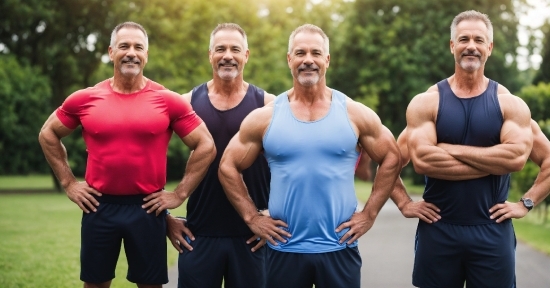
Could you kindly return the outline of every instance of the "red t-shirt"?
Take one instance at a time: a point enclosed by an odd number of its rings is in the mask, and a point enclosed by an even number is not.
[[[146,86],[141,91],[130,94],[121,94],[112,90],[108,79],[92,87],[77,91],[69,96],[56,111],[56,115],[65,126],[74,130],[79,124],[83,126],[82,134],[87,147],[88,156],[85,179],[90,186],[105,194],[120,195],[148,194],[162,189],[166,182],[166,164],[168,144],[173,130],[179,137],[184,137],[202,123],[191,106],[181,95],[166,89],[158,83],[148,80]]]

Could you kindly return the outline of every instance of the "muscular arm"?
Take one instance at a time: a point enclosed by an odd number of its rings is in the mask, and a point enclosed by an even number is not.
[[[401,170],[401,163],[399,150],[397,144],[393,135],[381,122],[379,118],[372,110],[361,104],[350,100],[348,103],[348,113],[352,122],[356,128],[360,144],[371,159],[379,164],[378,170],[374,180],[371,193],[362,211],[354,214],[350,220],[340,225],[336,230],[338,232],[346,228],[350,228],[347,233],[342,236],[340,242],[344,239],[348,239],[347,244],[352,243],[369,230],[372,226],[380,210],[392,191]]]
[[[43,125],[39,134],[39,142],[46,158],[54,173],[64,189],[69,199],[77,204],[85,213],[89,213],[90,210],[95,212],[96,208],[99,204],[92,194],[99,196],[102,194],[90,187],[84,182],[79,182],[74,175],[68,163],[67,151],[61,141],[62,138],[70,134],[75,130],[66,127],[53,112]]]
[[[531,120],[531,124],[533,135],[533,148],[529,157],[532,161],[540,167],[539,172],[532,187],[525,193],[524,197],[532,199],[536,205],[543,201],[550,193],[550,142],[541,130],[538,124],[533,120]]]
[[[532,147],[532,135],[530,123],[530,111],[526,104],[519,98],[510,94],[499,95],[499,102],[503,111],[504,121],[501,131],[500,138],[500,144],[488,147],[479,147],[460,145],[438,144],[438,146],[444,149],[455,158],[489,174],[500,175],[517,171],[522,169],[528,157]]]
[[[274,245],[278,245],[274,238],[282,242],[287,241],[281,236],[290,237],[289,233],[278,227],[287,227],[287,224],[280,220],[275,220],[268,216],[261,216],[257,209],[249,194],[241,174],[244,169],[250,167],[263,149],[262,139],[270,121],[273,108],[270,106],[257,109],[251,112],[243,121],[239,131],[231,140],[225,150],[221,160],[218,175],[228,199],[255,235],[262,238],[262,242],[269,241]]]
[[[439,215],[440,209],[432,203],[428,203],[423,200],[415,201],[412,200],[406,191],[406,188],[400,176],[396,182],[394,189],[391,194],[390,197],[404,216],[407,218],[418,218],[428,223],[432,223],[437,221],[441,218]],[[401,153],[401,159],[402,167],[404,167],[410,162],[410,158],[407,143],[407,128],[405,128],[399,136],[397,140],[397,143]]]
[[[490,174],[459,160],[437,145],[436,127],[435,123],[438,107],[438,92],[429,90],[428,92],[420,94],[414,97],[410,103],[407,109],[408,151],[416,172],[430,177],[447,180],[462,180],[479,178]]]
[[[540,167],[539,172],[532,187],[525,193],[524,197],[532,199],[535,204],[539,204],[545,198],[549,195],[550,191],[550,142],[546,136],[542,132],[537,123],[533,120],[531,120],[530,125],[533,135],[533,147],[529,157],[536,164]],[[491,219],[496,219],[497,224],[498,223],[510,218],[522,218],[529,212],[520,201],[516,203],[505,201],[507,202],[494,205],[489,211],[491,214]]]

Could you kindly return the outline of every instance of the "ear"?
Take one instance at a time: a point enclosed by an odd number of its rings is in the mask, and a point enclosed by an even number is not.
[[[291,64],[290,66],[291,58],[290,53],[287,53],[287,61],[288,67],[292,69]]]
[[[209,49],[208,51],[209,61],[212,65],[213,63],[212,57],[213,57],[211,50]]]
[[[491,42],[488,47],[488,56],[487,54],[488,58],[491,54],[493,49],[493,42]]]
[[[327,54],[326,59],[326,65],[327,63],[326,68],[328,68],[330,64],[330,54]]]
[[[244,63],[247,63],[249,58],[250,52],[248,48],[245,52],[245,56]]]
[[[450,51],[453,55],[454,53],[454,44],[453,40],[450,40]]]
[[[113,61],[113,56],[112,54],[114,53],[112,48],[111,47],[110,45],[108,48],[108,52],[110,61]]]

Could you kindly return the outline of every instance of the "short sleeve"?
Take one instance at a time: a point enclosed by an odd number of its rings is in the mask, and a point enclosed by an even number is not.
[[[185,100],[182,96],[174,92],[167,90],[163,90],[166,94],[165,97],[168,108],[168,111],[170,119],[170,125],[173,130],[178,136],[182,138],[186,136],[190,133],[203,122],[201,118],[195,112],[189,102]]]

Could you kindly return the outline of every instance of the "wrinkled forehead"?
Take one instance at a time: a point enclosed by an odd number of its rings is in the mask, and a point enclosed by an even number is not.
[[[324,51],[324,39],[322,35],[318,33],[307,31],[303,31],[296,34],[293,39],[292,46],[292,50],[300,49],[304,49],[311,50],[316,49]]]
[[[456,29],[456,37],[466,36],[473,37],[482,37],[487,39],[489,34],[488,29],[486,25],[483,21],[479,20],[464,20],[457,24]]]
[[[220,46],[237,46],[244,47],[244,37],[239,31],[232,29],[223,29],[218,31],[213,35],[212,44],[213,47]]]

